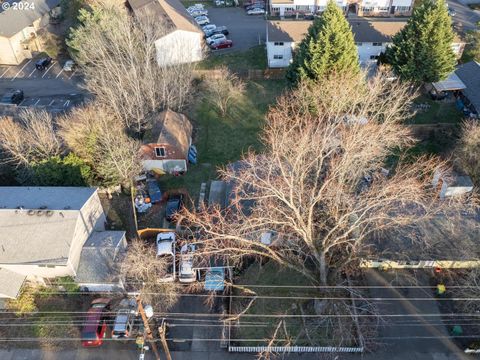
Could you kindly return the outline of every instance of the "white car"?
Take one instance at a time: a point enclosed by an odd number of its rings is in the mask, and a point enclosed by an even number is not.
[[[212,24],[210,24],[208,25],[202,26],[202,29],[204,33],[208,33],[214,31],[216,29],[216,25]]]
[[[207,16],[208,16],[208,11],[206,10],[195,10],[190,13],[190,14],[192,17]]]
[[[197,24],[201,26],[210,24],[210,21],[208,17],[204,16],[198,16],[200,17],[196,17],[195,20],[197,23]]]
[[[69,72],[73,71],[76,64],[75,63],[73,60],[67,60],[64,65],[63,67],[63,71]]]
[[[265,14],[265,10],[260,8],[255,8],[247,11],[247,15],[256,15]]]
[[[225,35],[223,34],[214,34],[206,39],[207,44],[209,45],[221,43],[226,41],[227,39]]]
[[[157,247],[157,258],[163,258],[168,265],[166,273],[160,280],[162,282],[173,282],[176,276],[175,253],[176,253],[175,246],[175,232],[162,232],[157,235],[156,243]]]
[[[188,10],[189,12],[193,10],[200,9],[198,10],[202,10],[204,9],[204,5],[202,4],[195,4],[190,6],[187,8],[187,12]]]
[[[180,260],[179,281],[182,283],[191,283],[197,281],[197,271],[193,267],[193,254],[196,249],[195,245],[191,244],[186,244],[181,247],[180,253]]]

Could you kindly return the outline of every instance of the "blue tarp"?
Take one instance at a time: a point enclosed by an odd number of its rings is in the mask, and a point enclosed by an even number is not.
[[[205,281],[205,290],[210,291],[223,291],[224,289],[224,283],[225,273],[224,268],[220,267],[213,267],[208,270],[206,274]]]

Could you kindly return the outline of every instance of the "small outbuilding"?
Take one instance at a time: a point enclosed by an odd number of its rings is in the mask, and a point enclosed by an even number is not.
[[[189,151],[192,144],[192,137],[193,127],[188,118],[184,115],[171,110],[167,110],[160,113],[154,121],[153,127],[150,133],[145,136],[145,143],[141,148],[141,156],[143,160],[143,166],[145,171],[153,171],[157,173],[168,173],[177,175],[185,173],[188,167],[188,161]]]
[[[441,199],[456,196],[467,194],[473,190],[473,183],[470,177],[465,175],[460,175],[455,173],[447,174],[443,174],[441,171],[437,170],[434,175],[432,183],[433,186],[439,189],[439,195]]]

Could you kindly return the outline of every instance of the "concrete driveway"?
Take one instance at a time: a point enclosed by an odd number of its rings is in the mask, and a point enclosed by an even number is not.
[[[232,40],[234,44],[233,48],[226,50],[220,50],[216,53],[220,53],[224,51],[245,50],[265,42],[266,34],[266,21],[263,15],[254,15],[248,16],[242,7],[228,7],[226,8],[208,8],[209,15],[208,16],[212,24],[219,26],[227,26],[230,34],[226,37]]]
[[[477,28],[476,23],[480,21],[480,11],[475,11],[471,9],[467,6],[457,1],[450,0],[448,3],[449,7],[456,11],[456,15],[452,19],[454,23],[460,25],[464,32],[465,31],[472,30]]]

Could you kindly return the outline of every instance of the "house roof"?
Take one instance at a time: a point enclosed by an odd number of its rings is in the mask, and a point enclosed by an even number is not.
[[[463,83],[455,72],[452,72],[448,77],[446,80],[440,81],[432,84],[435,89],[440,92],[441,91],[446,91],[461,90],[466,88],[465,84]]]
[[[118,278],[118,270],[116,264],[120,258],[120,255],[123,249],[121,245],[126,233],[122,231],[104,231],[92,233],[82,249],[79,265],[75,279],[78,284],[102,284],[115,282]]]
[[[127,0],[136,16],[148,15],[152,15],[158,18],[164,18],[171,26],[171,30],[181,30],[199,33],[203,33],[198,25],[186,10],[180,0]]]
[[[17,298],[26,278],[26,276],[11,271],[6,269],[0,268],[0,298]]]
[[[17,10],[12,7],[6,10],[0,10],[0,36],[6,37],[10,37],[16,34],[25,28],[32,25],[34,21],[40,18],[55,7],[59,5],[60,0],[28,0],[28,4],[33,4],[32,8],[21,10]],[[18,0],[8,0],[5,2],[9,3],[18,2]]]
[[[465,95],[470,101],[478,112],[480,112],[480,64],[474,61],[472,61],[467,63],[460,65],[455,72],[460,79],[465,85],[467,87],[462,91]]]
[[[50,187],[0,187],[0,263],[7,264],[65,264],[68,259],[71,244],[77,224],[81,216],[80,210],[95,192],[96,188]]]
[[[356,19],[354,20],[349,20],[354,36],[355,42],[390,42],[392,37],[402,29],[406,25],[407,21],[402,19],[374,20]],[[268,41],[273,42],[277,41],[290,42],[299,42],[304,38],[312,21],[305,21],[286,20],[282,21],[267,21]],[[461,42],[457,35],[455,42]]]
[[[191,123],[185,115],[168,110],[162,112],[153,120],[154,124],[149,136],[145,136],[145,142],[148,143],[141,148],[145,158],[149,158],[156,159],[153,147],[154,144],[169,145],[180,151],[180,154],[168,154],[168,158],[186,158],[190,147],[193,128]]]

